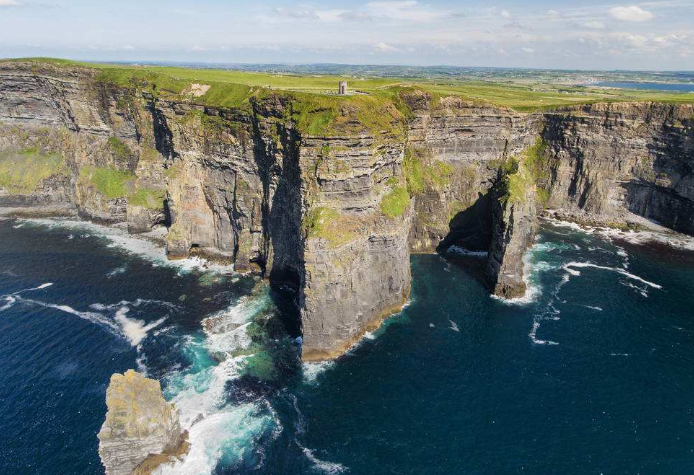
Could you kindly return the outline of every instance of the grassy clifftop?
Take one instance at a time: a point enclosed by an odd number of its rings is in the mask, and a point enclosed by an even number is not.
[[[206,106],[232,108],[249,108],[252,98],[261,99],[280,94],[290,105],[287,116],[296,122],[302,132],[317,135],[333,132],[343,133],[358,132],[360,125],[372,131],[387,131],[396,137],[400,132],[398,124],[411,112],[402,97],[402,92],[415,90],[427,93],[436,105],[438,98],[450,96],[501,106],[524,112],[588,103],[630,101],[679,102],[694,103],[694,95],[643,90],[608,89],[562,86],[547,84],[526,85],[513,83],[453,80],[423,80],[413,81],[395,78],[348,78],[325,75],[300,75],[261,73],[243,71],[88,63],[46,58],[30,58],[10,61],[33,62],[39,72],[42,65],[53,67],[82,67],[90,69],[98,83],[142,90],[164,99],[183,100]],[[348,96],[338,96],[334,94],[339,81],[347,79],[350,90],[362,93]]]

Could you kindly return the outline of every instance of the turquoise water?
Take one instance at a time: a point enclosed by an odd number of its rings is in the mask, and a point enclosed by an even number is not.
[[[163,473],[274,474],[350,473],[355,474],[600,474],[690,474],[694,469],[694,344],[694,256],[662,247],[636,247],[565,228],[546,225],[528,258],[532,293],[526,302],[510,303],[490,298],[473,273],[438,256],[413,256],[413,299],[406,309],[336,362],[322,365],[300,365],[292,352],[293,316],[290,297],[274,293],[252,278],[202,269],[193,262],[170,266],[155,251],[95,227],[0,221],[0,410],[0,473],[55,474],[101,474],[96,435],[105,415],[104,393],[111,373],[134,367],[162,380],[167,397],[180,405],[184,427],[191,427],[192,455],[185,465],[170,467]],[[223,323],[215,334],[210,322]]]

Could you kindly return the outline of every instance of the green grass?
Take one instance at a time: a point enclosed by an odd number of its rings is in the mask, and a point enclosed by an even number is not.
[[[37,147],[32,147],[15,154],[9,151],[0,153],[0,187],[13,194],[30,194],[36,191],[43,181],[54,175],[67,175],[67,169],[64,158],[58,154],[44,154]]]
[[[161,209],[166,195],[165,190],[159,189],[135,186],[136,177],[132,172],[100,167],[86,166],[80,169],[78,181],[83,186],[91,186],[108,199],[127,198],[129,205],[140,206],[151,210]]]
[[[336,104],[353,104],[357,109],[357,115],[369,129],[384,127],[376,117],[393,107],[406,119],[408,115],[408,107],[403,100],[402,94],[408,91],[422,91],[430,93],[436,106],[444,96],[457,96],[471,101],[487,102],[525,112],[595,102],[642,101],[694,103],[694,95],[685,93],[580,87],[534,82],[523,83],[461,80],[422,80],[414,81],[398,78],[350,78],[327,75],[299,75],[172,67],[134,66],[88,63],[46,58],[29,58],[15,61],[28,61],[36,63],[37,69],[43,66],[62,67],[86,67],[98,70],[97,80],[103,84],[142,89],[158,96],[175,96],[205,105],[225,107],[246,107],[251,97],[267,95],[271,91],[279,91],[306,94],[317,99],[306,104],[307,96],[293,96],[302,104],[293,106],[293,112],[301,122],[301,129],[313,134],[321,133],[338,118],[340,111]],[[327,96],[335,91],[340,80],[348,80],[350,89],[365,92],[370,96]],[[184,92],[194,83],[211,85],[210,90],[202,97],[187,97]]]
[[[449,164],[441,161],[434,161],[430,160],[425,150],[408,148],[405,152],[405,156],[403,162],[403,171],[405,178],[408,191],[410,195],[420,195],[424,193],[427,188],[439,190],[449,184],[453,169]]]
[[[408,208],[410,200],[410,196],[406,188],[401,186],[397,186],[383,198],[380,204],[380,209],[384,215],[390,218],[396,218],[402,216]]]
[[[546,206],[550,197],[549,191],[544,186],[549,178],[550,171],[547,152],[547,143],[538,137],[533,145],[524,150],[519,157],[511,157],[501,164],[503,193],[502,200],[512,203],[524,202],[527,197],[527,190],[532,187],[537,187],[537,200],[542,206]]]
[[[131,157],[133,153],[131,149],[121,140],[116,137],[108,137],[107,144],[109,148],[117,159],[122,161],[126,160]]]
[[[167,193],[162,189],[138,188],[135,193],[129,196],[129,204],[142,207],[153,210],[161,209]]]
[[[130,172],[101,167],[85,166],[80,169],[79,176],[79,182],[87,185],[91,185],[106,198],[111,199],[123,198],[127,197],[130,193],[135,176]]]
[[[302,222],[302,227],[309,238],[316,238],[325,239],[328,243],[330,247],[338,247],[353,240],[355,235],[349,228],[345,218],[337,211],[331,208],[325,207],[317,207],[312,209],[307,213]]]

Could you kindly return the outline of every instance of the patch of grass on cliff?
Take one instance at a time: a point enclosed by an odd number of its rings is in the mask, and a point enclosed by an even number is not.
[[[517,203],[524,202],[527,198],[527,193],[530,188],[536,187],[536,195],[539,203],[545,206],[549,200],[549,193],[546,189],[542,188],[541,183],[545,181],[549,176],[549,171],[546,152],[547,144],[538,138],[535,144],[524,150],[519,159],[515,157],[510,157],[502,166],[504,194],[502,198],[507,202],[512,203]]]
[[[506,176],[506,194],[505,198],[508,203],[521,203],[526,201],[528,188],[535,186],[533,179],[527,168],[521,165],[515,173]]]
[[[420,195],[424,193],[427,188],[440,189],[449,184],[453,169],[449,164],[442,161],[432,160],[428,157],[425,150],[408,148],[405,152],[405,157],[403,161],[403,169],[408,191],[411,195]]]
[[[128,196],[135,177],[131,172],[99,167],[85,166],[80,169],[79,176],[79,182],[86,185],[93,185],[95,189],[105,197],[109,199],[124,198]]]
[[[120,139],[116,137],[110,137],[107,141],[107,145],[114,155],[115,158],[121,161],[124,161],[130,158],[133,154],[131,149]]]
[[[380,207],[381,210],[384,215],[390,218],[396,218],[402,216],[408,208],[410,201],[410,196],[406,188],[402,186],[397,186],[381,200]]]
[[[310,210],[303,219],[302,227],[309,238],[319,238],[327,240],[331,247],[338,247],[353,240],[355,236],[354,232],[350,231],[345,219],[341,216],[339,212],[331,208],[325,207],[318,207]]]
[[[17,153],[5,152],[0,153],[0,187],[14,194],[29,194],[36,191],[41,183],[52,176],[68,174],[64,158],[58,154],[45,154],[35,147],[31,147]]]
[[[163,207],[163,203],[166,197],[166,193],[163,189],[139,188],[133,194],[129,196],[128,202],[133,205],[142,207],[153,210],[160,209]]]
[[[537,188],[537,198],[539,203],[544,207],[548,204],[550,197],[550,193],[548,188],[551,170],[550,169],[549,157],[547,151],[548,147],[548,143],[541,138],[537,138],[536,143],[525,151],[523,163],[528,170]]]
[[[419,195],[424,193],[426,187],[424,167],[422,161],[421,151],[415,150],[408,147],[405,151],[405,155],[402,166],[404,175],[406,180],[407,190],[411,195]]]

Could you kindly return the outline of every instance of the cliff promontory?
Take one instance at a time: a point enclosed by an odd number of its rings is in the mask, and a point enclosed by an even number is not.
[[[236,270],[262,272],[272,283],[295,290],[304,342],[304,359],[326,359],[339,355],[408,299],[410,288],[409,253],[443,251],[452,245],[488,254],[484,279],[492,292],[508,298],[524,294],[522,255],[533,240],[539,214],[548,209],[572,219],[624,227],[649,219],[683,232],[694,233],[693,143],[694,111],[691,104],[643,103],[604,103],[525,113],[456,95],[434,94],[424,87],[399,86],[354,96],[333,96],[207,81],[197,82],[149,68],[101,68],[41,61],[0,61],[0,207],[7,213],[72,214],[98,222],[127,225],[132,232],[147,232],[154,226],[165,226],[167,251],[172,259],[198,254],[234,264]]]

